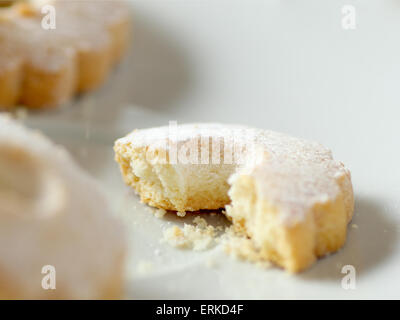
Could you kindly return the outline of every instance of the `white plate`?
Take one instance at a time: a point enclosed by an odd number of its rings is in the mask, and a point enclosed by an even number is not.
[[[399,104],[400,44],[398,37],[400,29],[400,4],[396,1],[346,1],[356,9],[356,30],[342,29],[342,1],[331,0],[287,1],[272,0],[230,1],[195,0],[155,1],[132,1],[135,20],[133,50],[100,91],[78,98],[72,105],[58,111],[30,114],[26,122],[29,126],[41,129],[54,140],[66,146],[82,166],[103,184],[117,213],[123,216],[130,234],[130,253],[127,276],[127,298],[296,299],[399,298],[400,279],[397,275],[400,262],[399,234],[400,192]],[[336,158],[341,160],[351,169],[356,197],[355,228],[350,227],[347,243],[341,251],[319,261],[309,271],[292,276],[276,268],[264,270],[251,264],[234,260],[224,254],[218,246],[205,252],[182,251],[159,243],[163,229],[172,224],[182,224],[182,220],[169,215],[164,220],[156,219],[123,183],[113,158],[112,141],[135,128],[167,125],[170,120],[181,122],[196,121],[216,121],[243,124],[280,131],[321,142],[332,149]],[[356,269],[356,289],[346,290],[342,286],[342,268],[350,264]],[[214,218],[216,224],[226,223],[222,217]],[[209,268],[210,260],[216,265]]]

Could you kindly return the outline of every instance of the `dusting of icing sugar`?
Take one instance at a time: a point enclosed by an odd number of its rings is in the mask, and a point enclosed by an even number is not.
[[[129,19],[129,12],[121,1],[88,1],[36,0],[30,2],[32,9],[36,14],[25,16],[12,11],[0,20],[0,70],[9,68],[12,62],[1,51],[12,51],[13,55],[30,63],[44,71],[55,72],[69,67],[75,60],[75,51],[100,50],[111,48],[110,26],[119,18]],[[57,14],[57,22],[56,29],[50,30],[43,29],[41,25],[42,14],[40,13],[41,5],[49,3],[55,6]]]
[[[134,131],[125,137],[116,141],[116,145],[130,144],[132,148],[146,147],[150,150],[157,150],[161,149],[170,150],[172,146],[178,147],[183,146],[188,142],[205,138],[222,139],[224,147],[231,141],[230,148],[235,153],[244,155],[245,163],[236,163],[237,167],[228,183],[233,184],[236,178],[244,174],[252,176],[264,198],[272,205],[279,207],[283,223],[293,223],[304,218],[311,207],[317,203],[323,204],[336,198],[340,190],[337,179],[349,173],[342,163],[334,160],[331,151],[318,143],[267,130],[250,128],[244,126],[213,123],[196,123],[161,127]],[[208,152],[209,146],[199,143],[200,152]],[[181,165],[178,161],[177,166]]]

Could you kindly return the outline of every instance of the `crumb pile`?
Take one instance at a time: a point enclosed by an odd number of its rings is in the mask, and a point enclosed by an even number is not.
[[[165,242],[174,247],[184,249],[192,249],[196,251],[203,251],[215,246],[218,235],[223,229],[222,227],[216,227],[209,225],[205,219],[200,217],[196,217],[193,221],[194,225],[192,225],[185,223],[183,228],[176,226],[171,227],[163,231],[163,237],[161,242]]]

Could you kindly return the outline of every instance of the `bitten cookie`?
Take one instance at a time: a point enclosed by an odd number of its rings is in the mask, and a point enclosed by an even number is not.
[[[291,272],[298,272],[308,267],[319,257],[339,249],[345,243],[347,226],[352,217],[354,202],[350,173],[342,163],[333,159],[330,150],[317,143],[270,131],[245,127],[219,124],[189,124],[176,127],[161,127],[135,131],[116,141],[114,148],[124,181],[138,192],[143,202],[164,209],[182,211],[193,211],[203,209],[216,209],[226,207],[226,214],[236,227],[247,234],[260,258],[272,261]]]

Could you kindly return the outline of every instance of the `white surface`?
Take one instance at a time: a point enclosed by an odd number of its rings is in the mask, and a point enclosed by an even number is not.
[[[132,237],[130,261],[127,273],[127,297],[132,298],[254,298],[258,299],[339,298],[400,298],[400,278],[397,273],[400,262],[399,234],[400,230],[400,193],[399,108],[400,43],[398,39],[400,28],[400,3],[394,0],[330,1],[313,0],[262,0],[258,1],[198,0],[154,1],[133,1],[135,22],[134,42],[131,54],[100,91],[80,98],[70,106],[59,111],[30,115],[26,124],[41,129],[56,141],[67,146],[82,165],[104,185],[117,212],[131,218],[126,223]],[[317,262],[311,269],[293,277],[276,268],[262,270],[251,264],[232,260],[217,248],[204,252],[181,251],[158,243],[167,224],[181,223],[179,219],[168,216],[164,221],[155,218],[129,189],[123,185],[117,166],[113,160],[112,141],[133,129],[168,124],[169,120],[237,123],[280,131],[321,142],[333,150],[335,157],[341,160],[351,169],[356,198],[355,222],[359,229],[350,228],[347,243],[341,251]],[[349,31],[341,28],[341,9],[344,4],[353,4],[357,11],[357,29]],[[344,290],[341,286],[341,267],[348,264],[354,265],[357,272],[356,290]],[[139,263],[149,262],[154,267],[146,274],[138,272]],[[205,267],[211,257],[216,264],[214,268]]]

